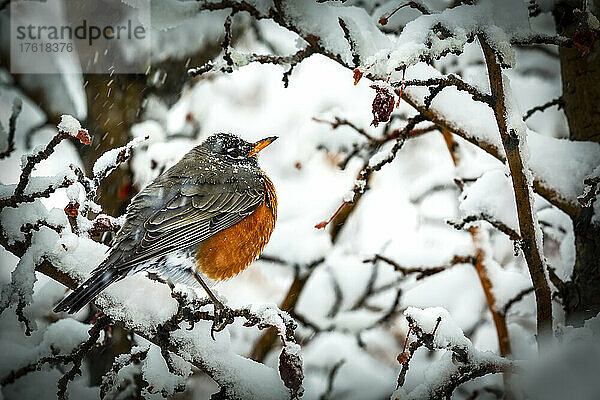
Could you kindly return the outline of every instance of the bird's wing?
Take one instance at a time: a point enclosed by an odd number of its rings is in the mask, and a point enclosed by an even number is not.
[[[197,185],[185,186],[171,199],[163,206],[151,214],[136,231],[137,238],[135,247],[124,257],[120,259],[117,268],[128,268],[142,263],[177,250],[182,250],[200,243],[216,233],[234,225],[253,212],[265,199],[265,191],[251,188],[238,189],[233,191],[227,191],[220,185],[205,185]]]

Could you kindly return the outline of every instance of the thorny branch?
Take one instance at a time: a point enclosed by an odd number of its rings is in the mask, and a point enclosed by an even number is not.
[[[26,163],[22,170],[17,186],[14,192],[13,197],[17,199],[21,198],[29,181],[29,178],[36,164],[43,160],[48,158],[54,151],[56,146],[64,139],[70,136],[65,132],[59,131],[52,139],[44,149],[37,153],[27,156]]]
[[[284,331],[278,326],[267,321],[247,308],[237,309],[226,308],[222,313],[223,325],[219,327],[221,329],[234,322],[236,318],[242,318],[246,321],[242,324],[247,327],[257,326],[261,330],[268,328],[274,328],[284,345],[280,358],[279,369],[280,375],[285,385],[290,391],[292,400],[302,396],[303,391],[302,384],[303,379],[302,362],[295,350],[290,350],[289,345],[296,346],[294,332],[297,326],[295,321],[284,311],[276,310],[284,326]],[[156,341],[163,349],[171,347],[169,337],[171,332],[180,329],[179,325],[183,321],[188,322],[190,330],[194,328],[194,324],[200,321],[215,321],[215,315],[199,309],[211,303],[208,299],[190,299],[185,294],[173,293],[173,297],[178,301],[178,310],[168,321],[160,325],[156,331]]]
[[[285,327],[283,331],[263,319],[248,308],[239,309],[225,309],[224,322],[226,326],[234,322],[235,318],[242,318],[246,320],[244,327],[256,326],[260,329],[274,327],[285,346],[280,356],[280,374],[284,383],[289,390],[292,398],[300,397],[303,390],[301,385],[303,377],[301,360],[295,352],[287,350],[287,346],[295,345],[294,331],[296,324],[285,312],[277,311]],[[167,349],[179,355],[180,349],[171,338],[171,333],[181,329],[180,323],[185,321],[191,326],[187,329],[192,329],[195,323],[202,321],[214,321],[214,314],[200,309],[209,302],[204,299],[190,298],[184,294],[174,293],[173,297],[178,301],[178,310],[169,320],[158,326],[152,334],[134,329],[132,331],[163,349]],[[45,260],[36,270],[65,285],[74,289],[78,283],[68,276],[61,273],[49,262]],[[202,359],[192,359],[191,363],[205,372],[219,383],[218,372],[206,367]],[[234,388],[223,388],[226,392]],[[115,324],[124,322],[116,320]]]
[[[397,140],[404,129],[392,129],[392,125],[395,120],[405,117],[397,114],[392,114],[389,121],[386,124],[383,133],[381,137],[375,137],[369,134],[365,129],[358,126],[353,122],[347,119],[335,116],[333,121],[330,121],[314,117],[312,119],[316,122],[330,125],[333,131],[343,126],[349,127],[368,140],[367,142],[359,143],[354,143],[352,149],[338,165],[340,169],[344,170],[352,157],[359,156],[366,159],[370,159],[383,144],[393,140]],[[437,129],[436,125],[432,124],[421,128],[414,128],[408,134],[408,138],[414,138],[433,131]]]
[[[218,65],[210,61],[198,68],[193,68],[187,71],[191,77],[196,77],[208,72],[218,69],[222,73],[233,72],[233,67],[237,68],[255,62],[262,64],[269,64],[289,66],[287,70],[284,72],[282,80],[284,83],[284,87],[287,88],[289,84],[289,78],[295,66],[316,52],[314,50],[311,46],[307,46],[306,48],[299,50],[295,53],[287,56],[269,55],[261,55],[255,54],[247,55],[243,63],[237,64],[230,57],[229,60],[233,63],[219,68]]]
[[[30,180],[30,176],[36,165],[50,156],[54,151],[56,146],[64,139],[72,135],[63,131],[59,128],[59,132],[53,137],[43,150],[26,156],[24,165],[22,166],[19,180],[11,196],[0,199],[0,212],[6,207],[17,208],[20,204],[32,202],[41,197],[47,197],[61,187],[66,187],[74,183],[67,175],[61,178],[62,182],[52,183],[44,190],[26,194],[25,190]],[[25,335],[29,336],[33,330],[31,322],[25,315],[24,310],[28,303],[28,290],[22,288],[13,281],[19,273],[19,265],[11,276],[11,283],[2,289],[3,299],[0,309],[1,314],[10,304],[10,299],[15,297],[16,307],[15,312],[19,321],[25,325]],[[39,221],[34,224],[30,224],[20,227],[25,237],[24,242],[11,243],[3,225],[0,230],[0,242],[6,249],[19,257],[23,256],[31,244],[32,236],[32,231],[37,231],[43,226],[59,231],[64,227],[56,227],[43,221]],[[78,132],[76,137],[83,143],[89,144],[87,131],[82,129]],[[14,120],[11,124],[16,124],[16,115]]]
[[[76,216],[80,212],[84,218],[93,207],[97,207],[94,201],[98,190],[102,181],[122,164],[128,160],[132,155],[132,150],[139,142],[134,140],[122,147],[115,157],[114,162],[105,164],[102,168],[95,172],[93,178],[88,178],[79,167],[70,164],[70,168],[83,188],[85,193],[85,201],[83,207],[79,211],[79,204],[72,205],[72,216]],[[98,216],[94,221],[91,234],[95,234],[107,231],[115,231],[120,227],[115,218],[104,216]],[[150,137],[147,136],[142,139],[146,140]]]
[[[365,152],[366,155],[361,154],[364,158],[371,159],[376,152],[380,149],[381,145],[389,141],[395,140],[397,144],[405,138],[414,138],[420,135],[434,130],[436,125],[432,125],[422,128],[413,128],[417,124],[416,120],[413,125],[411,121],[402,129],[396,129],[392,130],[390,127],[394,119],[393,115],[386,124],[382,138],[377,138],[373,137],[350,121],[336,117],[334,122],[313,118],[317,122],[326,123],[331,125],[333,130],[341,126],[349,126],[360,134],[368,139],[366,143],[357,145],[355,144],[353,149],[339,165],[340,169],[344,169],[351,158],[359,153]],[[352,202],[346,198],[330,218],[319,223],[315,227],[321,229],[331,224],[330,234],[334,242],[344,223],[355,208],[357,203],[368,186],[372,175],[371,173],[364,175],[366,170],[370,167],[370,163],[365,163],[357,175],[355,190],[363,190],[358,192],[354,191],[348,193],[346,197],[353,196]],[[399,147],[393,146],[392,151],[398,152]],[[390,162],[394,159],[391,157]],[[409,129],[412,125],[413,129]]]
[[[296,273],[296,276],[285,298],[280,307],[281,309],[289,312],[297,320],[306,326],[310,327],[316,332],[323,331],[320,327],[295,312],[295,305],[306,283],[315,267],[324,260],[319,260],[318,263],[313,263],[305,274]],[[314,119],[318,122],[330,123],[334,129],[343,125],[347,125],[367,137],[371,143],[377,143],[377,147],[383,142],[390,140],[404,141],[403,136],[411,133],[411,129],[417,124],[419,120],[417,115],[404,129],[394,131],[386,135],[384,139],[377,139],[370,136],[366,132],[349,121],[338,118],[332,123],[325,121]],[[328,222],[334,222],[330,234],[334,243],[340,228],[345,222],[360,199],[362,193],[359,192],[354,194],[354,202],[349,204],[342,204],[336,213],[330,218]],[[275,336],[267,331],[257,342],[251,354],[252,358],[261,362],[273,346],[275,342]],[[394,304],[375,324],[383,323],[388,320],[395,311],[400,298],[401,292],[399,289]],[[362,172],[367,168],[374,168],[366,166],[359,174],[359,178],[362,177],[368,181],[371,172],[365,177]],[[394,154],[400,149],[401,145],[394,150]],[[430,131],[432,127],[427,127],[424,131]],[[381,164],[379,169],[385,164]]]
[[[232,37],[232,15],[239,11],[236,7],[232,7],[232,13],[226,18],[224,26],[225,30],[224,41],[220,44],[223,51],[223,65],[209,61],[200,67],[196,68],[190,68],[187,74],[191,77],[197,77],[211,71],[218,70],[223,73],[231,73],[236,69],[251,63],[256,62],[263,64],[270,64],[286,66],[288,68],[284,71],[282,80],[286,89],[289,85],[289,78],[295,66],[315,53],[315,49],[310,45],[302,49],[291,55],[286,56],[272,55],[247,54],[240,58],[234,60],[232,46],[231,47]],[[344,23],[340,18],[340,26]]]
[[[54,152],[57,145],[67,138],[72,137],[69,133],[59,129],[58,133],[52,138],[45,148],[34,154],[30,154],[26,156],[25,163],[21,170],[19,180],[12,195],[11,196],[0,199],[0,211],[6,207],[17,207],[19,204],[32,202],[39,198],[48,197],[58,189],[69,186],[74,183],[68,176],[64,176],[61,182],[49,186],[45,189],[38,192],[28,193],[24,193],[30,181],[30,177],[33,170],[38,163],[48,158]],[[89,136],[86,130],[81,129],[75,137],[83,144],[86,145],[90,143]],[[14,103],[18,105],[13,111],[10,124],[13,131],[17,120],[16,119],[20,111],[19,101]]]

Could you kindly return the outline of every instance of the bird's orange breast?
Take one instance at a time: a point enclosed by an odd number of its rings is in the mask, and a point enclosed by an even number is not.
[[[265,201],[250,215],[231,227],[217,233],[204,241],[200,246],[196,253],[197,268],[210,279],[215,280],[227,279],[239,273],[258,257],[268,241],[275,226],[277,211],[277,200],[272,182],[265,176]]]

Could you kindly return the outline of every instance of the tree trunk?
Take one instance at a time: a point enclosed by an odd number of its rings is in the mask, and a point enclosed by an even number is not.
[[[600,47],[598,43],[587,55],[581,49],[560,47],[559,51],[563,89],[564,110],[568,120],[570,140],[600,142]],[[592,207],[582,208],[574,222],[576,259],[571,279],[562,290],[563,304],[566,313],[567,323],[577,326],[582,325],[584,321],[600,312],[600,229],[591,225],[590,220],[593,213]],[[584,6],[582,0],[563,0],[555,6],[554,15],[558,33],[571,38],[580,37],[584,33],[579,25],[579,20],[573,10],[583,10]],[[597,18],[600,7],[600,0],[589,0],[596,7],[590,7],[595,13]],[[593,40],[589,41],[584,40],[584,44],[591,43],[593,47]]]
[[[88,107],[88,118],[85,125],[93,136],[92,143],[81,150],[81,157],[88,173],[90,174],[94,163],[104,152],[125,145],[130,139],[130,129],[132,124],[137,122],[146,85],[146,77],[142,75],[126,75],[90,74],[86,76],[87,82],[86,91]],[[97,202],[103,207],[104,212],[114,216],[121,215],[133,194],[131,188],[131,173],[127,169],[119,168],[103,180],[98,192]]]

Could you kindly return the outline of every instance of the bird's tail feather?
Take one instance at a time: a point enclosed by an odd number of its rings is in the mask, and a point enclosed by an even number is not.
[[[65,298],[54,308],[53,312],[59,312],[66,311],[69,313],[75,313],[96,298],[96,297],[101,291],[114,282],[124,277],[124,274],[120,271],[114,268],[103,268],[95,271],[92,276]]]

